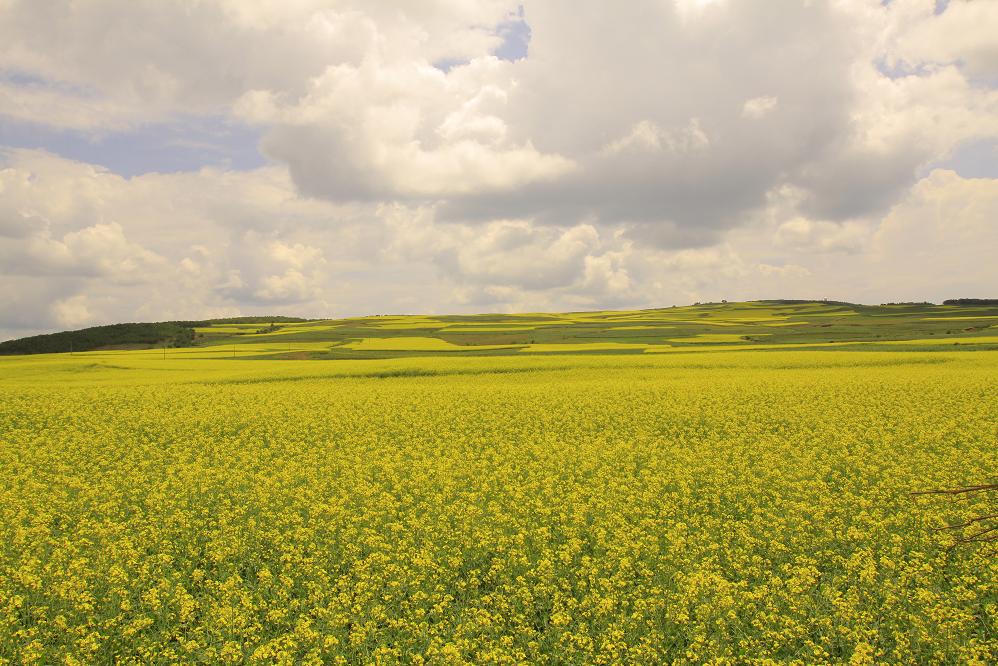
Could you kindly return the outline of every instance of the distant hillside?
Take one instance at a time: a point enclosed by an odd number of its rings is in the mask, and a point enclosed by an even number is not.
[[[454,315],[386,315],[319,320],[288,317],[239,317],[199,321],[117,324],[0,343],[0,355],[83,352],[140,357],[152,348],[173,347],[172,353],[152,352],[157,359],[176,358],[368,359],[414,357],[580,354],[630,354],[746,350],[827,350],[842,349],[880,351],[998,349],[998,305],[987,305],[980,299],[964,299],[948,305],[912,302],[865,305],[836,301],[772,300],[748,302],[719,302],[638,310],[506,314],[494,313]]]
[[[308,321],[302,318],[275,316],[271,317],[238,317],[196,321],[180,321],[149,323],[124,323],[92,327],[79,330],[32,336],[0,343],[0,355],[78,352],[112,348],[132,348],[168,346],[173,347],[183,347],[192,346],[198,337],[194,327],[206,327],[219,324],[251,324],[296,323]]]
[[[943,301],[943,305],[986,306],[998,306],[998,299],[984,299],[963,298],[959,299],[951,299]]]

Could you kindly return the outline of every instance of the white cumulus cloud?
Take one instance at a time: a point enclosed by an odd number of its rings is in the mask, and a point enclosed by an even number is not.
[[[180,2],[4,0],[0,14],[0,129],[27,146],[46,136],[50,150],[0,149],[0,334],[118,320],[181,318],[263,311],[326,315],[368,312],[645,306],[724,298],[829,297],[871,301],[980,295],[996,282],[986,250],[994,248],[995,177],[973,178],[935,167],[965,150],[998,142],[998,3],[954,0],[941,9],[933,0],[775,0],[763,4],[716,0],[569,1],[211,0]],[[197,123],[247,123],[257,134],[266,166],[244,171],[215,167],[165,173],[156,163],[132,178],[59,155],[134,131]],[[524,55],[499,58],[512,26],[531,36]]]

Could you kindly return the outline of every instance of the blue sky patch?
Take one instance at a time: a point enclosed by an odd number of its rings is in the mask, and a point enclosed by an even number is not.
[[[18,148],[41,149],[70,159],[102,166],[117,174],[127,177],[153,172],[165,173],[197,170],[203,167],[212,166],[236,170],[250,170],[268,163],[258,149],[261,129],[234,122],[222,117],[195,117],[179,118],[170,123],[148,125],[128,130],[96,134],[90,131],[55,129],[46,126],[0,117],[0,146]]]
[[[964,143],[955,149],[949,158],[932,165],[929,170],[936,168],[951,169],[964,178],[998,178],[998,140],[990,139]]]
[[[516,61],[527,57],[531,34],[530,25],[525,21],[523,8],[521,5],[516,14],[509,19],[499,24],[496,31],[503,39],[503,43],[493,52],[498,58],[510,61]]]

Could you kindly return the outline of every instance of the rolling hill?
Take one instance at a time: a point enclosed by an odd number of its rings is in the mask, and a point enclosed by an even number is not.
[[[351,359],[423,356],[465,356],[579,354],[632,354],[740,350],[795,349],[910,350],[998,348],[998,304],[988,300],[956,301],[941,305],[925,303],[870,306],[839,302],[774,300],[749,302],[696,304],[691,306],[629,311],[460,315],[393,315],[315,320],[286,317],[253,317],[147,324],[120,324],[34,337],[0,343],[0,354],[61,353],[165,353],[193,358],[237,357],[242,358]]]

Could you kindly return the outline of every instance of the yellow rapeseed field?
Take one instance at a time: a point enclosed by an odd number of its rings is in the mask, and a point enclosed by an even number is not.
[[[348,663],[471,664],[998,663],[998,556],[985,543],[949,549],[961,531],[935,529],[987,511],[989,498],[912,497],[910,491],[993,480],[998,464],[998,354],[991,352],[751,351],[601,356],[580,355],[294,362],[130,353],[0,358],[0,664]]]

